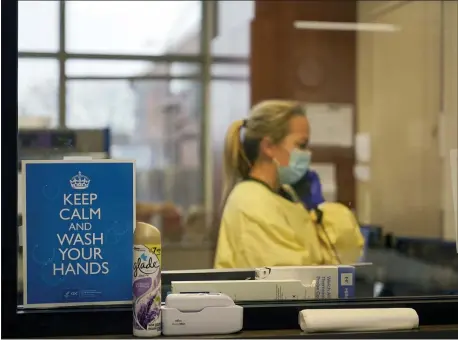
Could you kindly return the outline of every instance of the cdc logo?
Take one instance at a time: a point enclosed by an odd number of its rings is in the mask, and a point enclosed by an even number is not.
[[[76,300],[79,298],[80,294],[79,295],[79,290],[75,289],[68,289],[63,292],[63,296],[64,300]]]

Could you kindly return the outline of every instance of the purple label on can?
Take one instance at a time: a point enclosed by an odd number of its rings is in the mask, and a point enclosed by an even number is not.
[[[148,277],[144,277],[144,278],[137,279],[133,284],[133,293],[135,298],[138,298],[144,294],[151,288],[152,282],[152,278]]]

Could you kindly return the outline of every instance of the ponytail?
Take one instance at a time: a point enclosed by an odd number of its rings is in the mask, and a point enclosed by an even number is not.
[[[225,140],[224,151],[224,177],[223,186],[222,205],[223,207],[230,192],[238,181],[248,177],[253,162],[258,158],[259,148],[259,142],[265,137],[269,137],[275,144],[281,142],[289,132],[289,122],[292,116],[299,115],[304,116],[305,112],[300,103],[294,101],[276,100],[269,100],[260,103],[253,107],[247,120],[239,120],[232,123],[227,132]],[[243,144],[240,136],[242,127],[246,129]]]
[[[240,135],[242,127],[244,126],[244,120],[237,120],[231,124],[226,134],[225,140],[223,162],[224,175],[223,182],[222,206],[224,206],[230,192],[238,181],[239,180],[248,176],[251,165],[245,153]]]

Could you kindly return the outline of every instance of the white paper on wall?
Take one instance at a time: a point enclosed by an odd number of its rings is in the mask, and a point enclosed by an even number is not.
[[[371,143],[370,134],[368,133],[357,133],[355,139],[355,145],[356,161],[361,163],[370,162],[371,154]]]
[[[353,105],[349,104],[326,104],[311,103],[305,104],[305,108],[311,127],[311,133],[310,144],[314,146],[332,146],[351,147],[353,143],[354,134],[353,136]]]
[[[370,166],[358,164],[354,166],[354,176],[358,181],[363,182],[367,182],[371,179]]]
[[[337,198],[337,191],[336,168],[333,163],[311,163],[311,169],[317,172],[320,179],[322,190],[323,195],[326,201],[331,202],[335,202]]]

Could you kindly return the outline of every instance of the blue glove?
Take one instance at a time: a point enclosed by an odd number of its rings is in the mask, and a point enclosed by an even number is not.
[[[312,170],[308,170],[307,172],[299,182],[291,186],[295,189],[301,200],[306,206],[309,209],[313,209],[317,208],[319,204],[325,202],[323,195],[319,176],[316,172]]]

